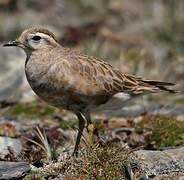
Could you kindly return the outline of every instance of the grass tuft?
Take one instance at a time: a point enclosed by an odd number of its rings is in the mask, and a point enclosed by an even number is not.
[[[68,156],[64,158],[65,159],[60,162],[54,163],[50,163],[44,168],[39,172],[34,173],[33,171],[32,173],[32,177],[36,175],[42,177],[54,177],[66,179],[98,179],[102,180],[109,179],[114,179],[118,180],[123,178],[124,177],[123,172],[123,166],[130,163],[130,151],[126,149],[121,147],[120,145],[113,143],[111,145],[107,145],[103,146],[96,145],[90,148],[83,149],[80,154],[78,158],[75,158],[68,155]]]
[[[5,114],[18,117],[25,118],[33,118],[52,117],[56,112],[56,108],[54,108],[50,106],[44,104],[37,101],[33,101],[35,102],[27,103],[19,103],[14,106],[5,113]]]
[[[80,161],[76,164],[75,169],[75,171],[77,175],[84,175],[88,178],[90,179],[95,178],[95,179],[101,177],[101,179],[110,179],[114,177],[117,177],[117,179],[121,178],[123,176],[122,171],[122,165],[128,161],[128,155],[129,155],[128,151],[116,144],[114,144],[110,146],[106,145],[102,147],[97,146],[97,145],[93,147],[88,149],[86,152],[82,152],[82,156],[77,160]]]

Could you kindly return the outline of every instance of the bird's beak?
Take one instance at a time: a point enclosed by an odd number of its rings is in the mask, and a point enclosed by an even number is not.
[[[3,44],[4,47],[13,46],[18,46],[19,44],[19,42],[17,41],[11,41],[5,44]]]

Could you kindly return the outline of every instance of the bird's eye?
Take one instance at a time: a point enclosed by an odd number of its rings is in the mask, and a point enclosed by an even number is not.
[[[38,41],[42,38],[39,36],[35,36],[31,38],[35,41]]]

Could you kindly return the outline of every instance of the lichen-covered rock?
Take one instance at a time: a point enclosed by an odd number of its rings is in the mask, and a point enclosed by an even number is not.
[[[22,149],[22,145],[20,140],[15,138],[5,137],[0,137],[0,158],[3,159],[8,155],[8,154],[13,153],[14,158],[15,157],[19,155]]]
[[[180,148],[164,150],[165,151],[158,151],[140,150],[135,152],[138,158],[138,165],[140,170],[150,177],[165,176],[165,175],[169,176],[175,174],[183,176],[184,174],[184,147],[180,147]]]
[[[30,170],[31,169],[28,163],[24,162],[10,162],[0,161],[0,179],[7,180],[15,179],[19,179],[25,176]]]

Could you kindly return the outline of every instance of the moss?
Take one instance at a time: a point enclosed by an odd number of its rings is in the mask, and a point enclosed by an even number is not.
[[[184,122],[180,122],[175,119],[174,117],[160,116],[145,116],[141,122],[137,125],[136,130],[138,133],[142,133],[144,131],[152,131],[150,140],[152,144],[155,144],[156,148],[160,148],[172,146],[176,146],[180,144],[183,141],[184,137]]]
[[[39,172],[36,174],[40,174],[40,176],[45,177],[51,177],[49,176],[56,177],[61,176],[61,174],[64,179],[76,179],[74,178],[81,179],[79,178],[86,179],[97,179],[101,180],[110,179],[116,179],[118,180],[123,178],[123,173],[122,169],[123,165],[129,163],[130,152],[128,150],[124,149],[117,144],[112,143],[111,145],[102,146],[98,146],[96,145],[90,148],[89,147],[84,150],[81,150],[81,152],[78,158],[70,157],[71,156],[65,157],[65,159],[61,161],[63,162],[51,163]]]
[[[78,126],[78,120],[76,119],[71,119],[67,121],[62,120],[61,122],[60,120],[60,126],[63,130],[70,129],[76,129]]]
[[[53,107],[39,101],[32,101],[34,102],[26,103],[18,103],[14,106],[7,110],[3,115],[12,117],[16,117],[20,119],[25,119],[23,118],[30,119],[49,119],[47,118],[53,119],[60,113],[60,109],[56,108]],[[65,130],[66,129],[74,129],[78,127],[78,123],[77,119],[74,118],[67,121],[66,121],[59,118],[60,127]]]
[[[115,145],[111,146],[97,147],[92,148],[85,153],[82,157],[81,159],[82,163],[82,167],[80,166],[76,169],[76,173],[81,175],[81,174],[85,175],[89,179],[109,179],[114,179],[116,176],[116,179],[121,179],[123,176],[122,172],[122,168],[123,164],[127,161],[128,157],[128,155],[126,151],[122,149],[119,145]]]
[[[33,101],[35,102],[27,103],[19,103],[17,104],[6,112],[5,114],[11,116],[21,117],[32,118],[49,117],[54,115],[55,114],[57,110],[54,108],[50,106],[44,104],[37,101]]]
[[[176,99],[175,102],[176,103],[182,105],[184,105],[184,98],[181,97],[181,98]]]
[[[23,178],[23,180],[34,180],[35,178],[35,180],[39,179],[40,180],[45,180],[46,174],[45,174],[40,171],[31,171],[28,175]]]

